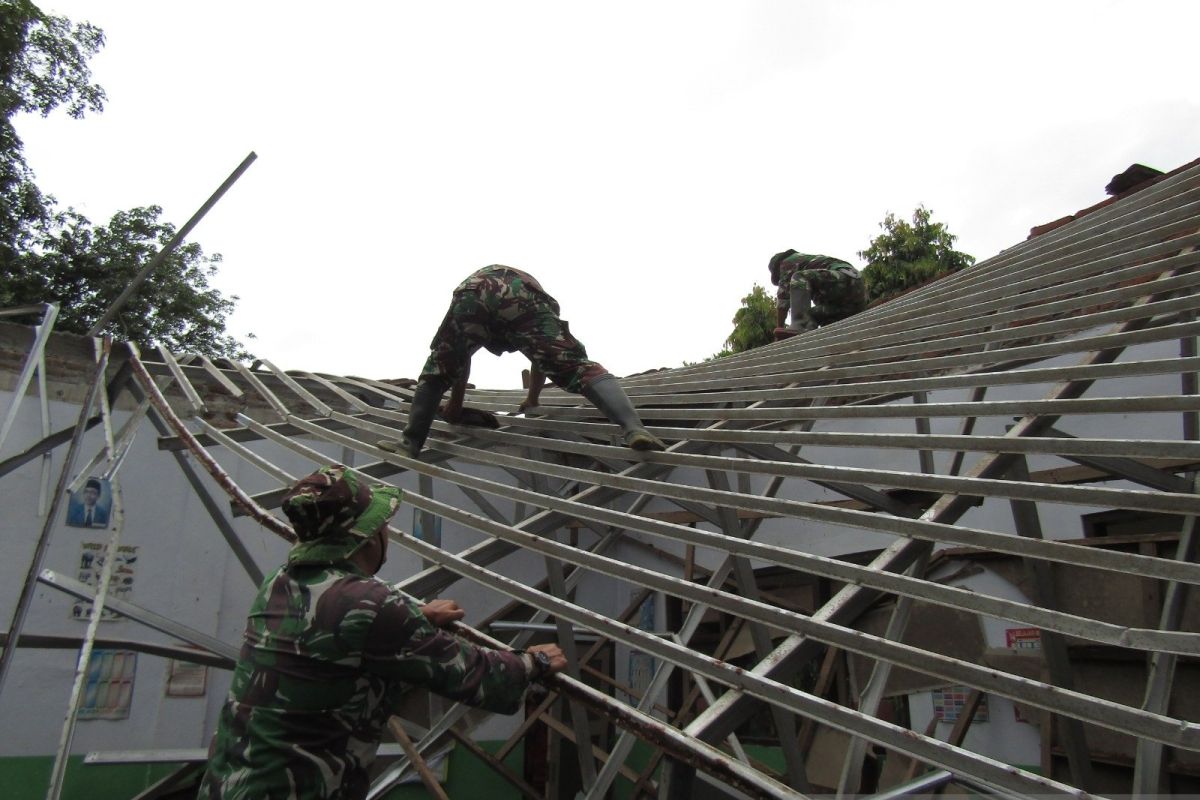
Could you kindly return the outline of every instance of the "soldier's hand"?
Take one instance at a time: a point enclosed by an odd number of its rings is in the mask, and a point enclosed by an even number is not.
[[[458,424],[495,429],[500,427],[498,419],[492,412],[467,406],[464,406],[461,410],[458,419],[454,421]]]
[[[540,677],[545,677],[561,671],[565,669],[568,662],[560,647],[556,644],[545,644],[541,645],[534,645],[527,648],[526,652],[532,654],[539,652],[543,652],[549,657],[550,661],[549,667],[546,670]]]
[[[456,621],[463,619],[465,612],[454,600],[446,599],[438,599],[421,606],[421,611],[431,624],[440,628],[445,627]]]
[[[445,421],[449,423],[455,424],[459,422],[462,415],[463,408],[461,405],[455,406],[452,404],[440,404],[437,410],[437,414]]]

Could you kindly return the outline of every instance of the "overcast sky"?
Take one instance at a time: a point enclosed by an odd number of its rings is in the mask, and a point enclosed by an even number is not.
[[[1200,156],[1200,109],[1195,52],[1200,3],[1188,2],[737,2],[289,2],[133,0],[40,0],[42,9],[103,27],[108,44],[91,64],[109,99],[104,113],[81,120],[22,118],[17,124],[41,187],[101,224],[119,209],[159,203],[167,220],[181,226],[251,150],[260,158],[190,237],[225,258],[216,287],[241,299],[229,330],[279,367],[377,378],[416,376],[456,283],[479,266],[498,262],[527,269],[553,294],[590,355],[618,375],[699,360],[721,348],[740,300],[757,282],[768,287],[767,259],[782,248],[832,254],[857,264],[887,211],[905,217],[923,203],[959,237],[958,247],[982,260],[1024,239],[1030,228],[1103,200],[1107,180],[1135,161],[1166,171]],[[491,388],[518,388],[523,359],[479,353],[474,360],[472,381]]]

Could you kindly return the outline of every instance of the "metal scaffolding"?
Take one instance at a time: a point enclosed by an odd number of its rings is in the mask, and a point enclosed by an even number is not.
[[[817,792],[859,793],[865,760],[880,752],[907,763],[910,783],[887,794],[925,791],[949,781],[1008,795],[1084,795],[1095,789],[1087,732],[1099,728],[1137,739],[1134,794],[1160,792],[1171,751],[1200,751],[1200,723],[1172,714],[1175,665],[1200,655],[1200,633],[1183,627],[1187,588],[1200,582],[1194,542],[1199,456],[1196,334],[1200,331],[1200,167],[1193,167],[954,275],[835,324],[739,355],[622,380],[649,429],[671,446],[660,454],[613,446],[617,431],[577,395],[548,389],[532,413],[510,417],[523,392],[471,389],[467,403],[502,415],[498,431],[436,423],[420,461],[376,448],[406,422],[411,390],[394,383],[279,369],[264,359],[251,367],[113,345],[112,361],[128,371],[98,374],[75,432],[81,431],[102,388],[133,393],[253,581],[262,577],[227,517],[248,514],[280,537],[292,535],[276,511],[284,488],[297,478],[251,449],[264,439],[318,466],[329,461],[317,445],[353,450],[359,470],[381,484],[415,472],[420,482],[403,497],[415,509],[479,533],[480,543],[456,553],[393,528],[391,540],[428,566],[398,585],[419,598],[468,580],[509,598],[518,633],[503,643],[463,626],[460,635],[498,647],[521,646],[549,623],[566,648],[615,642],[653,656],[657,669],[638,696],[586,671],[582,651],[534,714],[573,747],[585,798],[603,798],[618,777],[660,798],[688,798],[698,777],[739,796],[798,797]],[[1021,704],[1053,722],[1062,769],[1035,774],[962,746],[972,714],[964,714],[948,741],[882,717],[889,676],[899,670]],[[951,611],[977,625],[997,619],[1041,630],[1041,658],[1036,676],[905,642],[917,604]],[[1078,516],[1101,509],[1176,518],[1178,535],[1154,553],[1045,537],[1042,515],[1065,506]],[[1063,569],[1099,582],[1116,573],[1162,584],[1157,627],[1066,608],[1055,590]],[[1086,691],[1073,681],[1073,659],[1081,646],[1115,648],[1145,663],[1144,702],[1129,704]],[[1020,601],[955,586],[930,571],[945,552],[1017,559],[1028,576],[1029,597]],[[587,574],[626,584],[632,598],[658,593],[680,611],[669,631],[648,631],[631,624],[638,604],[611,618],[575,602],[572,591]],[[210,663],[230,663],[230,647],[127,602],[110,600],[108,607],[204,650]],[[760,583],[764,566],[831,587],[812,609],[789,608]],[[782,771],[748,757],[738,735],[742,724],[765,708],[783,755]],[[807,752],[819,729],[845,736],[838,786],[813,782]],[[415,736],[409,753],[431,753],[482,718],[451,706]],[[812,543],[845,530],[872,534],[880,544],[858,561],[824,555]],[[279,488],[251,495],[236,485],[214,455],[217,451],[261,469]],[[541,586],[506,575],[499,560],[521,549],[547,565]],[[835,697],[829,690],[835,663],[866,663],[865,681]],[[33,564],[32,579],[80,597],[94,593]],[[477,755],[524,796],[538,796],[522,778],[481,750]],[[704,619],[732,621],[714,647],[693,644]],[[725,654],[742,627],[752,643],[750,665],[737,667]],[[604,720],[623,730],[610,748],[592,745],[592,722]],[[885,631],[872,634],[859,624],[865,611],[881,608],[889,613]],[[640,773],[626,758],[639,740],[657,753]],[[643,548],[653,569],[613,554],[621,544]],[[194,464],[230,496],[232,511],[214,499]],[[411,762],[404,757],[372,790],[380,794]],[[66,441],[50,433],[19,464]],[[821,667],[814,687],[799,689],[805,667]],[[1139,436],[1146,420],[1179,435]],[[668,691],[684,676],[692,692]],[[8,634],[22,637],[19,615]],[[227,421],[216,407],[236,409]]]

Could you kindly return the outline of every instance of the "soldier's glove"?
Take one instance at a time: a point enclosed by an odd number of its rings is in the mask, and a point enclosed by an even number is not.
[[[439,406],[439,414],[445,421],[457,424],[494,429],[499,428],[500,424],[496,416],[488,411],[466,406],[462,408],[457,418],[453,420],[448,419],[444,414],[444,406]]]

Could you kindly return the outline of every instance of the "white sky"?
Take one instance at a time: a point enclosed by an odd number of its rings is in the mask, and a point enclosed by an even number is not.
[[[95,78],[108,92],[106,111],[83,120],[22,118],[17,123],[40,186],[100,224],[116,210],[157,203],[175,226],[182,225],[252,149],[260,158],[190,237],[225,258],[216,288],[241,298],[228,330],[280,367],[378,378],[416,376],[456,283],[479,266],[497,262],[529,270],[555,296],[590,355],[618,375],[703,359],[721,348],[740,300],[756,282],[771,288],[765,262],[781,249],[828,253],[856,263],[888,211],[905,218],[922,202],[959,237],[957,247],[982,260],[1024,239],[1030,228],[1098,202],[1109,179],[1135,161],[1167,171],[1200,156],[1200,101],[1194,52],[1200,2],[896,2],[744,0],[737,2],[290,2],[122,0],[40,0],[44,10],[103,27],[108,44],[92,63]],[[522,357],[475,357],[471,380],[484,387],[519,388]]]

